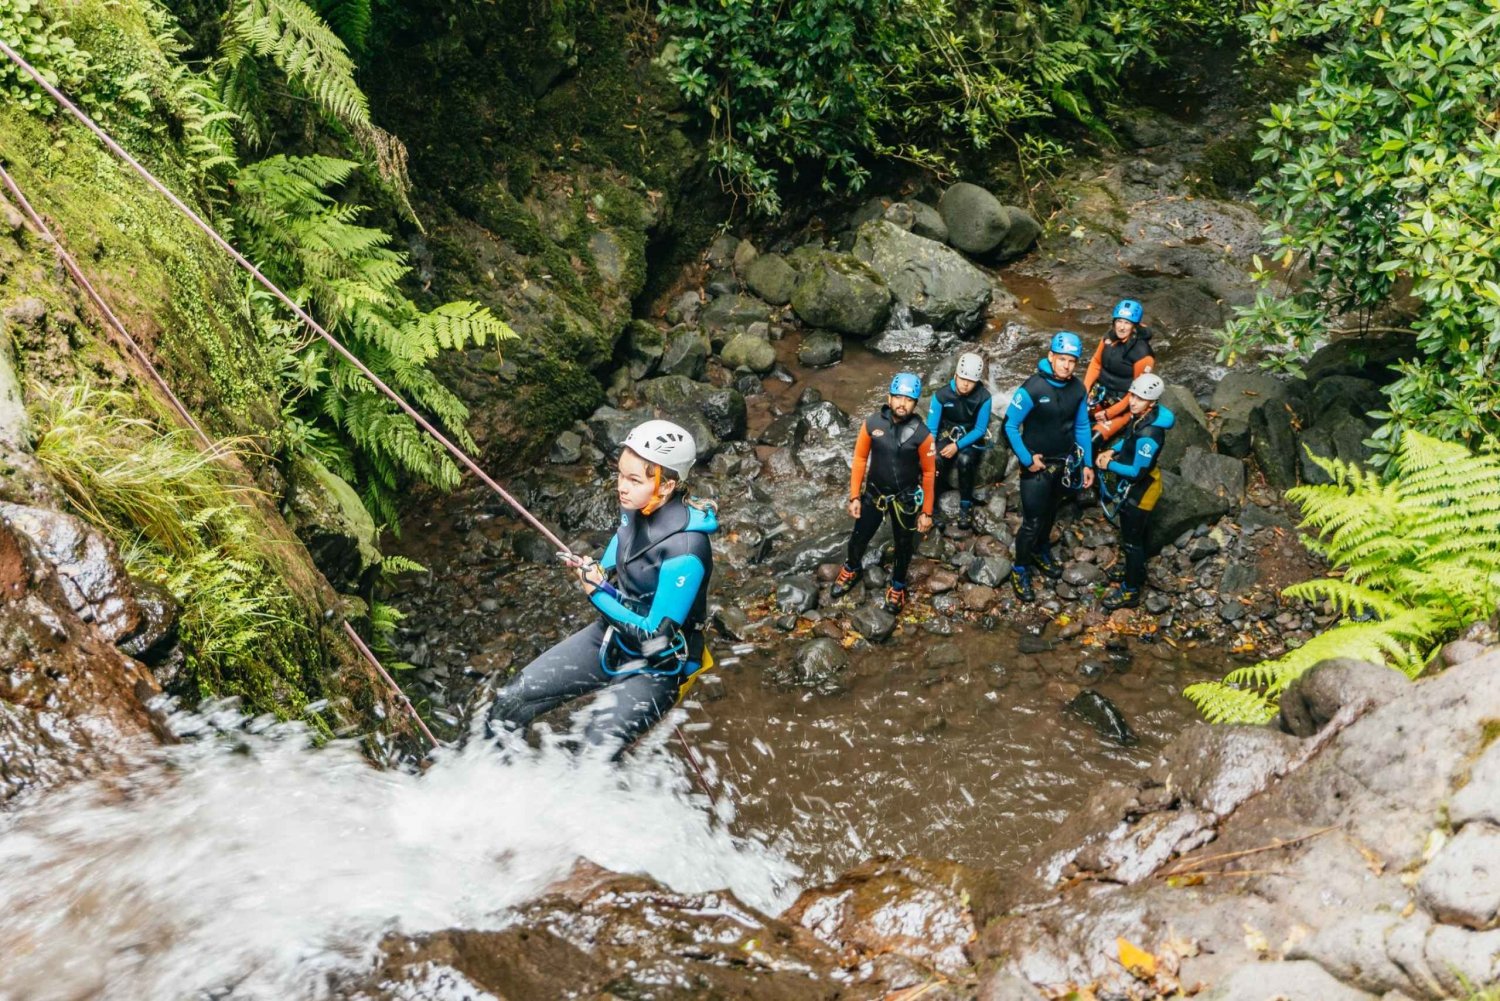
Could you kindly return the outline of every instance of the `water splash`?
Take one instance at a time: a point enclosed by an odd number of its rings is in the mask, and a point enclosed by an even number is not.
[[[0,940],[6,943],[0,986],[2,1001],[102,998],[312,999],[326,996],[330,973],[369,966],[382,933],[502,927],[509,911],[567,873],[578,856],[612,870],[646,873],[685,893],[728,887],[750,904],[775,912],[789,904],[799,870],[760,845],[732,837],[710,819],[677,762],[663,753],[637,754],[623,770],[551,748],[502,757],[486,746],[444,753],[423,776],[374,770],[347,743],[311,751],[303,734],[283,728],[261,735],[237,732],[145,754],[128,774],[71,786],[0,819]]]

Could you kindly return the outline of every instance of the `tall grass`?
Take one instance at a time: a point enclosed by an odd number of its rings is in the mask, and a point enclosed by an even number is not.
[[[191,698],[240,695],[250,710],[286,716],[300,714],[307,704],[305,667],[311,667],[316,638],[297,614],[297,602],[280,575],[249,508],[249,489],[231,482],[220,459],[245,448],[245,442],[223,441],[206,453],[189,432],[162,427],[142,413],[127,394],[82,386],[35,389],[36,458],[63,490],[75,512],[116,540],[130,575],[165,587],[180,604],[179,630],[186,661],[173,690]]]

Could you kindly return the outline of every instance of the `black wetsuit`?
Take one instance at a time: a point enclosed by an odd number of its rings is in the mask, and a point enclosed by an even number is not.
[[[608,689],[593,707],[583,732],[591,745],[617,744],[616,757],[660,719],[676,702],[683,684],[703,662],[703,627],[713,557],[709,536],[718,526],[713,512],[688,506],[675,497],[649,516],[627,511],[599,565],[612,576],[612,589],[597,589],[590,598],[602,617],[539,655],[509,681],[497,696],[489,713],[490,731],[524,730],[536,716],[591,692]]]
[[[1107,471],[1120,479],[1115,489],[1127,491],[1120,501],[1118,517],[1125,568],[1125,586],[1137,590],[1144,586],[1147,574],[1147,536],[1150,518],[1161,492],[1161,476],[1157,463],[1163,447],[1167,430],[1176,422],[1170,409],[1157,405],[1140,416],[1132,419],[1118,439],[1109,446],[1115,453]]]
[[[888,510],[891,514],[895,553],[891,579],[893,587],[902,588],[915,546],[916,523],[919,513],[932,513],[935,469],[934,441],[928,427],[914,412],[905,419],[897,422],[887,406],[865,420],[857,438],[849,498],[861,499],[861,511],[849,540],[846,567],[858,570],[867,549]]]
[[[961,507],[968,508],[973,504],[976,481],[983,456],[983,443],[988,431],[991,416],[992,398],[989,389],[980,382],[967,394],[959,394],[955,380],[937,390],[931,401],[927,424],[937,439],[937,482],[940,486],[945,483],[950,470],[956,468]],[[944,458],[941,450],[951,442],[959,447],[954,457]]]

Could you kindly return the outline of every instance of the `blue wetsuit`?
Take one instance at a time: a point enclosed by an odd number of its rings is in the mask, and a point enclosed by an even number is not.
[[[1039,552],[1050,560],[1050,537],[1057,510],[1065,493],[1062,481],[1066,461],[1080,449],[1084,469],[1092,464],[1092,446],[1086,388],[1076,376],[1061,381],[1054,375],[1049,359],[1043,358],[1032,376],[1015,391],[1006,410],[1005,434],[1021,466],[1020,487],[1022,523],[1016,537],[1015,566],[1029,569]],[[1038,455],[1047,463],[1042,470],[1033,472],[1029,469]]]
[[[584,727],[589,744],[617,744],[616,757],[660,719],[677,701],[681,685],[702,664],[707,587],[712,571],[711,534],[718,529],[713,509],[701,510],[674,498],[647,517],[636,512],[622,512],[621,525],[599,562],[610,581],[589,597],[601,617],[538,656],[509,681],[497,696],[489,713],[490,730],[523,730],[536,716],[584,695],[606,689]]]

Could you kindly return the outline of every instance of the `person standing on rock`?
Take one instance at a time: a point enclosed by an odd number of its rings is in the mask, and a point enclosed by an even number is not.
[[[933,434],[915,413],[923,381],[913,373],[898,373],[890,384],[888,400],[878,413],[867,418],[861,426],[855,448],[847,510],[855,520],[846,560],[829,592],[837,599],[852,589],[862,573],[861,562],[886,513],[890,512],[895,550],[890,583],[884,599],[885,609],[895,615],[905,606],[907,570],[915,548],[915,535],[931,529],[935,490],[936,456]]]
[[[1166,386],[1158,376],[1148,373],[1135,378],[1125,398],[1109,411],[1126,422],[1123,429],[1096,458],[1097,469],[1118,480],[1112,486],[1101,480],[1106,507],[1117,503],[1122,555],[1107,574],[1116,587],[1101,601],[1104,609],[1137,608],[1145,585],[1147,557],[1146,546],[1150,515],[1161,494],[1161,474],[1157,464],[1168,431],[1175,422],[1174,414],[1158,402]]]
[[[1117,303],[1112,313],[1112,329],[1101,341],[1082,380],[1089,392],[1090,405],[1095,422],[1104,421],[1103,411],[1123,398],[1135,378],[1153,371],[1155,362],[1150,343],[1151,331],[1142,325],[1143,307],[1139,301],[1125,299]]]
[[[682,485],[697,458],[692,434],[670,421],[648,420],[627,435],[618,464],[616,487],[621,510],[619,527],[599,561],[562,553],[600,617],[538,656],[510,680],[494,700],[488,719],[491,736],[524,730],[536,716],[589,693],[604,691],[585,725],[584,737],[591,746],[609,747],[615,760],[674,706],[693,678],[712,664],[702,634],[713,561],[710,537],[718,528],[714,508],[686,501]]]
[[[954,379],[934,393],[929,406],[927,426],[937,441],[937,483],[945,483],[950,471],[956,467],[960,500],[959,528],[972,528],[972,510],[975,486],[991,419],[992,400],[990,391],[983,383],[984,359],[973,352],[962,354],[958,359]]]
[[[1052,556],[1050,536],[1058,507],[1078,475],[1081,488],[1093,485],[1092,455],[1087,390],[1074,373],[1083,350],[1081,340],[1076,333],[1063,331],[1052,338],[1048,355],[1039,362],[1037,371],[1015,391],[1006,412],[1005,433],[1021,467],[1020,488],[1022,522],[1016,537],[1011,583],[1018,598],[1025,603],[1036,599],[1030,573],[1034,568],[1052,580],[1062,577],[1062,565]]]

